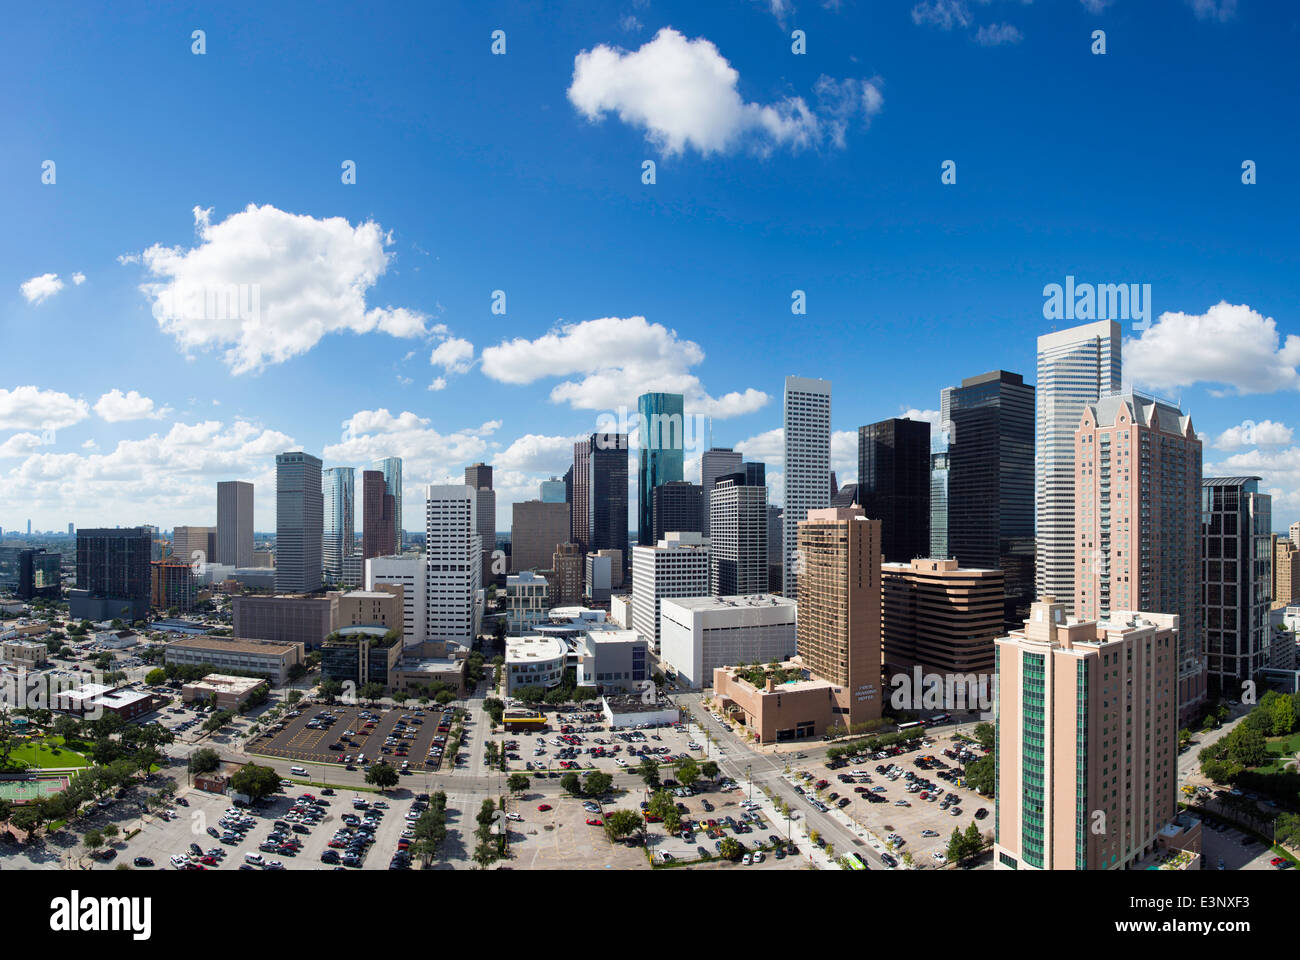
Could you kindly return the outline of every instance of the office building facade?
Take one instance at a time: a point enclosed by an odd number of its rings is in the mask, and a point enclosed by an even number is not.
[[[712,597],[765,594],[768,584],[767,486],[748,484],[746,473],[742,471],[716,478],[711,494],[709,543],[710,547],[710,579],[709,592]]]
[[[395,511],[395,498],[388,491],[388,484],[382,471],[368,470],[363,472],[363,559],[392,555],[400,552],[396,542]]]
[[[383,476],[386,494],[392,498],[391,517],[393,548],[389,553],[401,553],[404,544],[402,507],[403,499],[402,459],[398,457],[388,457],[373,461],[373,468],[380,471]]]
[[[344,560],[355,552],[355,506],[354,467],[334,467],[322,470],[323,524],[322,529],[322,556],[323,568],[326,579],[336,583],[342,579]]]
[[[1239,699],[1247,682],[1258,680],[1262,671],[1269,667],[1271,642],[1268,626],[1272,575],[1271,496],[1258,491],[1259,477],[1203,478],[1201,480],[1201,583],[1203,592],[1207,694],[1212,698]]]
[[[1172,405],[1131,394],[1108,397],[1085,407],[1076,435],[1075,469],[1076,525],[1075,609],[1082,619],[1110,619],[1112,608],[1177,614],[1180,618],[1177,673],[1180,720],[1191,723],[1206,696],[1201,569],[1201,445],[1189,417]]]
[[[789,376],[784,381],[783,435],[785,500],[782,522],[784,532],[783,595],[792,599],[797,596],[798,562],[797,526],[807,515],[808,510],[828,507],[830,501],[831,381]]]
[[[698,533],[674,532],[654,546],[637,546],[633,548],[632,569],[632,627],[658,651],[660,642],[660,605],[663,597],[700,597],[708,595],[710,551],[705,539]]]
[[[493,485],[493,466],[478,462],[465,468],[465,483],[477,491],[476,504],[476,528],[482,543],[482,581],[484,585],[500,581],[505,574],[504,564],[498,574],[493,572],[492,554],[496,547],[496,499]]]
[[[428,485],[426,489],[426,630],[430,641],[471,646],[478,632],[482,619],[481,568],[482,541],[477,528],[476,489],[467,485]]]
[[[222,481],[217,484],[217,550],[215,562],[240,568],[253,566],[254,539],[253,534],[254,484],[242,481]]]
[[[570,520],[570,507],[566,504],[533,500],[514,503],[512,509],[511,544],[511,570],[516,573],[526,570],[551,570],[552,557],[558,544],[569,542]]]
[[[282,593],[308,593],[321,589],[323,568],[322,551],[323,521],[323,499],[321,481],[322,461],[299,450],[277,455],[276,544],[275,590]]]
[[[654,487],[651,493],[652,503],[651,511],[653,536],[655,544],[669,532],[701,532],[702,515],[704,511],[702,503],[702,486],[686,481],[670,481]]]
[[[869,517],[881,520],[883,559],[887,562],[910,562],[913,558],[927,556],[929,552],[930,496],[930,424],[926,421],[894,418],[860,427],[858,433],[858,469],[857,502]]]
[[[1075,434],[1085,406],[1121,390],[1121,327],[1116,321],[1097,321],[1038,337],[1035,434],[1035,477],[1036,595],[1053,595],[1071,611],[1075,595],[1075,519],[1074,470]]]
[[[427,638],[426,621],[426,601],[427,573],[424,555],[404,555],[367,558],[364,567],[364,587],[366,591],[374,591],[388,587],[400,587],[402,591],[403,610],[402,615],[403,647],[418,647],[425,643]]]
[[[1066,870],[1127,870],[1156,849],[1162,831],[1176,812],[1178,724],[1175,686],[1179,617],[1174,614],[1115,611],[1110,621],[1068,619],[1065,605],[1048,596],[1033,604],[1026,626],[996,641],[999,683],[996,710],[994,860],[995,869]]]
[[[952,558],[923,558],[904,564],[882,564],[882,635],[885,672],[888,676],[921,666],[923,674],[991,675],[994,667],[994,641],[1004,634],[1004,587],[1002,570],[963,568]]]
[[[710,498],[713,486],[718,477],[731,474],[743,469],[743,455],[730,448],[710,448],[701,454],[701,482],[702,510],[700,532],[709,535],[710,523],[709,518]]]
[[[638,455],[638,543],[647,546],[655,544],[653,517],[653,490],[662,484],[682,481],[685,443],[684,399],[681,394],[659,393],[647,393],[638,397],[639,431],[640,448]],[[699,530],[698,519],[695,531]]]
[[[85,528],[77,530],[76,588],[69,591],[69,614],[72,619],[94,621],[120,619],[127,622],[146,617],[149,611],[152,581],[151,568],[153,537],[150,527],[130,528]]]

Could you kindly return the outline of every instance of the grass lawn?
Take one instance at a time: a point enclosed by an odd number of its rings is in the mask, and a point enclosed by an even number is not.
[[[26,762],[30,769],[43,769],[61,767],[88,767],[92,763],[71,747],[64,747],[63,737],[51,736],[41,741],[27,742],[13,749],[10,754],[11,765],[17,762]],[[77,743],[79,747],[85,748],[85,744]]]

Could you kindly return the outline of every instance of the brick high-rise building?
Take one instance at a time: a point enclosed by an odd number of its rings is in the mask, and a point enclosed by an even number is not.
[[[562,503],[549,503],[538,500],[517,502],[513,506],[511,537],[511,571],[516,573],[528,570],[541,570],[550,569],[553,555],[558,544],[570,542],[568,538],[570,523],[569,505]]]
[[[1048,596],[1033,604],[1026,627],[996,641],[997,654],[995,854],[994,867],[1001,869],[1070,870],[1126,869],[1156,849],[1159,834],[1177,811],[1178,703],[1175,690],[1179,620],[1176,614],[1136,613],[1115,609],[1107,621],[1069,619],[1065,605]]]
[[[919,665],[927,673],[964,674],[992,674],[994,661],[993,641],[1003,635],[1003,572],[999,569],[962,568],[954,558],[922,558],[906,564],[882,564],[883,608],[882,620],[883,654],[887,673],[905,671]]]
[[[363,560],[375,557],[390,556],[399,552],[395,539],[395,498],[388,491],[388,486],[383,472],[378,470],[363,471]]]
[[[881,687],[881,520],[866,517],[862,507],[811,509],[797,527],[799,571],[796,645],[800,662],[816,677],[835,685],[837,719],[845,726],[881,717],[883,702]]]
[[[569,542],[557,543],[553,553],[551,566],[554,573],[552,595],[554,606],[572,606],[582,602],[585,581],[581,551],[576,544]]]
[[[84,528],[77,530],[76,587],[68,592],[70,617],[77,620],[86,619],[94,621],[119,618],[128,622],[148,616],[151,595],[151,564],[153,541],[151,527],[130,528]]]
[[[1113,609],[1179,614],[1178,696],[1181,722],[1192,722],[1206,695],[1201,568],[1201,447],[1190,418],[1174,406],[1135,394],[1111,396],[1086,406],[1075,436],[1075,610],[1081,619],[1108,620]]]
[[[1273,542],[1272,598],[1275,603],[1291,604],[1300,603],[1300,548],[1288,538],[1276,538]]]

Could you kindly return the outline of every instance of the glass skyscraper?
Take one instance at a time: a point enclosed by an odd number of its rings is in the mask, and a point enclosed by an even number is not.
[[[322,470],[323,520],[322,551],[324,572],[329,581],[336,582],[343,576],[343,560],[355,551],[355,520],[354,469],[350,467],[335,467]]]
[[[638,487],[638,543],[648,546],[654,546],[653,509],[653,489],[665,483],[683,481],[684,423],[684,397],[680,394],[649,393],[639,396],[638,403],[640,445]]]
[[[402,506],[402,459],[397,457],[389,457],[373,461],[374,468],[381,471],[384,477],[386,493],[393,497],[394,505],[394,537],[395,551],[401,553],[403,545]]]

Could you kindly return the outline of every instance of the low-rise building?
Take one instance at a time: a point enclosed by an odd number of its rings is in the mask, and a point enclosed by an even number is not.
[[[403,653],[403,646],[400,625],[387,628],[379,626],[343,626],[322,644],[321,679],[354,684],[359,688],[370,683],[378,683],[387,690],[393,686],[395,672]]]
[[[51,707],[54,711],[80,717],[95,717],[110,713],[129,721],[156,710],[156,700],[151,694],[97,683],[86,683],[76,688],[58,691],[53,695]]]
[[[505,668],[507,683],[506,693],[511,696],[521,687],[536,685],[551,688],[557,686],[562,682],[570,647],[562,638],[550,636],[532,635],[506,640]]]
[[[405,646],[393,674],[392,687],[418,695],[439,682],[459,696],[464,692],[466,660],[463,650],[442,642],[431,641],[415,646]]]
[[[34,643],[18,640],[0,642],[0,659],[9,662],[15,666],[30,670],[40,669],[46,666],[48,662],[48,648],[42,643]]]
[[[641,695],[601,697],[602,712],[606,722],[611,729],[632,728],[641,726],[652,727],[667,726],[678,721],[680,717],[678,708],[670,701],[665,699],[647,702]]]
[[[187,703],[195,701],[214,701],[218,709],[238,710],[241,705],[259,691],[268,689],[267,681],[263,679],[219,674],[208,674],[200,680],[187,683],[182,688],[182,700]]]
[[[534,572],[527,571],[522,573],[507,576],[506,591],[507,633],[511,636],[521,636],[531,632],[536,625],[546,620],[550,606],[550,587],[546,578]]]
[[[306,650],[316,650],[339,625],[338,603],[340,594],[332,593],[323,596],[299,595],[259,596],[238,596],[232,599],[233,623],[233,635],[241,638],[301,644]]]
[[[294,642],[280,642],[233,637],[196,636],[175,641],[166,645],[164,649],[165,662],[169,665],[209,665],[218,670],[235,670],[267,677],[274,686],[283,686],[287,680],[290,668],[297,664],[303,664],[305,659],[304,644]]]
[[[786,742],[818,738],[832,727],[844,725],[850,689],[819,678],[779,680],[769,673],[758,686],[746,678],[747,668],[726,667],[713,670],[714,701],[723,714],[742,724],[761,743]],[[806,667],[796,657],[777,666],[782,675],[802,677]]]
[[[706,686],[712,682],[714,671],[721,667],[759,662],[783,661],[796,652],[796,601],[768,594],[746,596],[669,598],[662,599],[660,612],[661,664],[666,673],[674,670],[678,680],[691,688]]]

